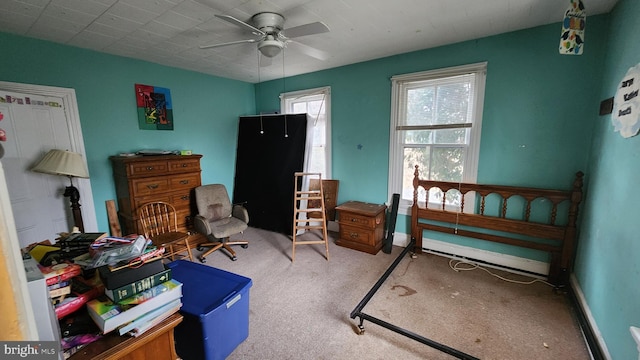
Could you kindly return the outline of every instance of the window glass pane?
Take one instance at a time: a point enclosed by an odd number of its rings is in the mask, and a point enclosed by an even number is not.
[[[406,131],[402,131],[404,135],[404,144],[433,144],[434,133],[437,131],[431,130],[408,130]]]
[[[434,87],[424,87],[420,88],[412,89],[407,90],[406,117],[405,125],[430,125],[434,123],[435,103],[435,91]]]
[[[462,182],[462,178],[464,154],[464,149],[459,147],[435,147],[432,151],[432,160],[430,170],[430,179],[438,181]]]
[[[295,102],[297,103],[292,103],[292,105],[291,109],[293,110],[292,113],[297,114],[303,113],[307,113],[307,103],[305,102]]]
[[[467,127],[462,129],[451,129],[439,130],[433,131],[435,139],[434,144],[466,144],[468,139],[467,133],[470,131]]]
[[[311,116],[315,118],[316,117],[320,114],[324,114],[324,101],[320,100],[315,100],[317,101],[310,101],[307,103],[308,107],[307,106],[307,111]]]
[[[445,124],[464,123],[468,122],[467,118],[468,114],[470,84],[468,82],[443,85],[438,87],[437,96],[437,113],[436,124]]]

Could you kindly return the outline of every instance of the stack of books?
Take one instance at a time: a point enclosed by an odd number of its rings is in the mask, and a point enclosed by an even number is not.
[[[87,311],[100,330],[104,334],[117,330],[120,335],[138,336],[179,310],[182,305],[182,284],[171,277],[171,269],[165,268],[162,260],[158,259],[136,267],[124,266],[105,266],[98,268],[98,272],[104,286],[104,294],[87,303]]]

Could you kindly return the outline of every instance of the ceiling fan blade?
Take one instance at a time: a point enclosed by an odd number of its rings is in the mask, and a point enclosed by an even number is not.
[[[283,34],[288,38],[294,38],[304,36],[329,32],[330,30],[327,25],[321,22],[316,22],[289,28],[282,30]]]
[[[245,40],[241,40],[224,43],[208,45],[203,45],[198,47],[201,49],[206,49],[219,47],[237,44],[246,43],[253,43],[259,41],[255,39],[247,39]]]
[[[262,36],[267,35],[263,31],[253,26],[233,17],[228,15],[218,15],[216,14],[215,16],[228,22],[243,28],[251,32],[256,35],[260,35]]]
[[[292,44],[299,50],[305,54],[311,57],[324,61],[328,59],[329,59],[330,55],[328,53],[313,47],[301,43],[296,41],[290,40],[289,39],[289,43]]]

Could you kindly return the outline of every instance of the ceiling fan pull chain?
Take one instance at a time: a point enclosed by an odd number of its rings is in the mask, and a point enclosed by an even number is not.
[[[257,51],[258,63],[258,82],[257,87],[258,85],[258,89],[257,91],[259,96],[259,89],[261,86],[260,81],[261,83],[260,72],[260,51]],[[260,111],[260,134],[264,134],[263,125],[262,111]]]
[[[286,93],[285,78],[285,52],[283,47],[282,54],[282,60],[283,78],[282,76],[283,82],[283,94]],[[284,116],[285,134],[285,138],[288,138],[287,119],[287,115],[285,112]]]

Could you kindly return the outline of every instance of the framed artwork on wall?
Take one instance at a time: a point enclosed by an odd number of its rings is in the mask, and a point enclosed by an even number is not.
[[[166,88],[140,84],[135,84],[136,99],[139,128],[143,130],[173,130],[174,124],[170,90]]]

